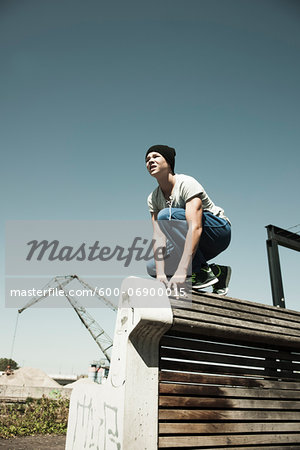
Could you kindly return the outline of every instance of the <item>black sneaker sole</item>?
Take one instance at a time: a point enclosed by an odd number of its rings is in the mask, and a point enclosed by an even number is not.
[[[211,280],[206,283],[197,285],[192,285],[193,289],[202,289],[208,287],[209,287],[219,282],[218,278],[215,278]]]
[[[229,290],[227,286],[226,288],[218,289],[213,290],[213,294],[216,294],[222,296],[226,296]],[[224,292],[221,292],[222,291]]]
[[[228,271],[227,276],[225,281],[226,287],[228,287],[231,276],[232,271],[230,266],[226,266],[228,267]]]
[[[229,289],[228,288],[229,283],[231,276],[232,271],[230,266],[227,266],[227,275],[225,281],[225,286],[221,288],[214,286],[213,291],[213,293],[220,295],[227,295]],[[218,290],[223,290],[226,292],[219,294]]]

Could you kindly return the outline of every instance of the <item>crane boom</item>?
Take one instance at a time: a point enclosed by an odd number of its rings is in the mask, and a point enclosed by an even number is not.
[[[66,287],[72,280],[76,279],[84,286],[92,290],[94,289],[76,275],[71,275],[67,276],[59,276],[55,277],[42,289],[44,294],[43,296],[32,298],[24,307],[18,310],[19,314],[31,306],[42,300],[50,295],[52,289],[58,287],[63,291],[66,298],[73,308],[80,320],[87,329],[108,361],[110,363],[110,357],[109,350],[112,346],[113,342],[109,335],[108,335],[98,323],[74,297],[70,295]],[[106,305],[115,310],[115,306],[110,302],[101,296],[97,295],[98,298],[106,303]]]
[[[116,312],[117,308],[114,304],[104,297],[98,294],[97,293],[94,288],[89,285],[88,283],[77,276],[75,276],[80,283],[85,287],[94,292],[95,292],[95,295],[109,307]]]
[[[42,290],[44,293],[44,295],[40,296],[33,297],[24,307],[18,310],[19,313],[23,312],[26,309],[38,302],[48,297],[53,289],[53,282],[55,282],[56,281],[58,277],[54,277],[56,278],[51,279],[44,287]],[[66,279],[61,284],[63,287],[70,283],[76,276],[72,275],[62,277]]]
[[[96,342],[100,349],[110,363],[110,356],[107,351],[112,347],[113,343],[112,339],[110,337],[96,321],[86,310],[85,308],[76,301],[70,296],[68,291],[66,291],[64,287],[58,282],[59,287],[64,291],[65,296],[75,311],[81,321],[90,333]]]

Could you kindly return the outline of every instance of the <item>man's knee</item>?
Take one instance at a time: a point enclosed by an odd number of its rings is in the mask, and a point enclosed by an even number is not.
[[[169,208],[165,208],[159,211],[157,216],[157,220],[167,220],[169,219],[170,211],[169,213]]]
[[[172,208],[171,211],[171,218],[175,220],[186,220],[185,211],[183,208]],[[157,216],[157,220],[169,220],[170,218],[170,208],[165,208],[160,211],[159,212]]]
[[[156,276],[156,266],[154,258],[149,261],[148,260],[147,267],[147,271],[150,276],[155,278]]]

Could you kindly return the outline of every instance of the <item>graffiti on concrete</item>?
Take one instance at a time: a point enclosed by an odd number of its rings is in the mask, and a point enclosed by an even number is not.
[[[100,406],[100,404],[94,406],[92,397],[87,398],[84,394],[83,402],[77,401],[75,424],[72,445],[72,449],[115,450],[121,450],[121,445],[119,440],[118,421],[118,409],[105,403]],[[101,410],[99,411],[99,405]]]
[[[73,438],[72,448],[75,449],[80,448],[84,449],[89,448],[93,448],[99,450],[98,441],[99,436],[103,422],[101,419],[98,424],[95,423],[94,418],[94,410],[91,397],[87,403],[86,395],[84,395],[83,402],[78,401],[76,407],[76,413],[75,426]]]
[[[122,447],[119,441],[118,422],[117,421],[118,409],[105,403],[104,404],[105,429],[105,433],[104,450],[118,450]]]

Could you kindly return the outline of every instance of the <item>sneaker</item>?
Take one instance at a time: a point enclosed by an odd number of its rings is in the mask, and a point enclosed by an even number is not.
[[[223,266],[215,264],[209,265],[212,270],[214,274],[218,279],[218,283],[214,284],[213,289],[213,293],[215,294],[222,295],[226,295],[228,292],[228,287],[231,275],[231,267],[227,266]]]
[[[215,284],[219,281],[217,277],[214,274],[210,267],[207,265],[208,266],[204,266],[201,268],[199,273],[195,273],[195,271],[192,275],[192,284],[193,288],[198,289],[206,288]]]

